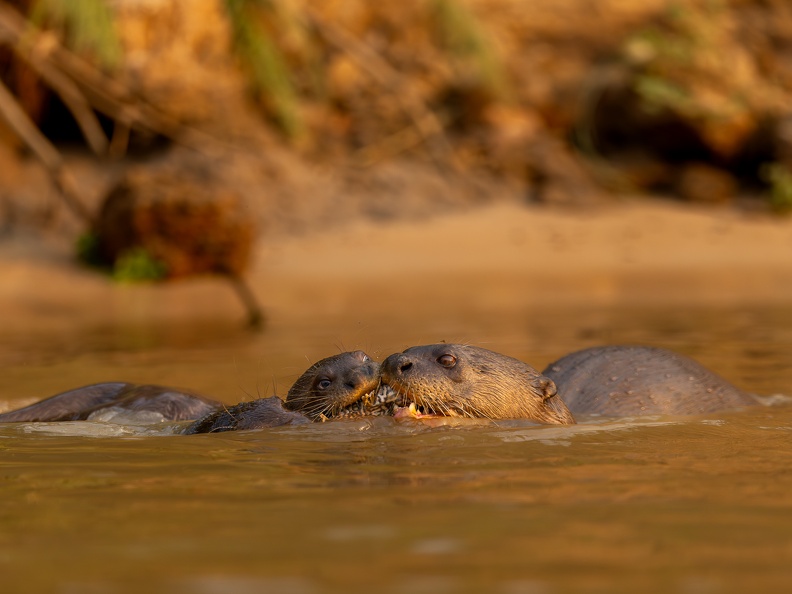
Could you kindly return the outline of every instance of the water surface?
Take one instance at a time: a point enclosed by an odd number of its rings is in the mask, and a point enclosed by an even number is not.
[[[5,592],[351,592],[495,592],[510,593],[787,591],[792,580],[792,407],[781,397],[775,405],[693,418],[587,419],[576,427],[544,427],[516,421],[435,427],[380,419],[200,436],[161,435],[105,427],[98,438],[77,424],[69,430],[26,424],[0,426],[1,491],[0,562]],[[185,385],[229,402],[284,391],[310,362],[343,349],[361,348],[378,358],[411,345],[442,340],[467,341],[507,353],[540,367],[574,349],[605,343],[641,343],[669,347],[693,356],[743,388],[762,394],[792,394],[792,307],[639,307],[628,305],[461,312],[438,303],[424,311],[394,312],[392,319],[361,312],[319,317],[274,318],[265,333],[255,336],[222,324],[83,327],[59,334],[5,336],[0,347],[0,406],[8,408],[84,383],[114,379]]]

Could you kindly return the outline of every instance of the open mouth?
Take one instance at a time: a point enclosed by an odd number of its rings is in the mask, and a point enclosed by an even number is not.
[[[364,394],[357,400],[353,403],[342,408],[333,414],[331,418],[352,418],[364,416],[393,416],[397,408],[402,406],[402,396],[397,392],[385,384],[379,384],[375,388]],[[328,416],[319,420],[328,420]]]
[[[336,410],[329,414],[321,414],[315,419],[321,422],[342,418],[348,419],[371,416],[388,416],[398,419],[411,419],[431,418],[442,416],[457,416],[454,411],[449,410],[444,413],[433,410],[427,403],[415,401],[409,394],[400,392],[389,384],[380,383],[376,388],[364,394],[353,403]]]
[[[391,416],[398,419],[435,417],[439,415],[424,403],[415,402],[408,394],[399,391],[390,385],[381,383],[377,389],[367,394],[353,406],[356,414],[371,416]]]

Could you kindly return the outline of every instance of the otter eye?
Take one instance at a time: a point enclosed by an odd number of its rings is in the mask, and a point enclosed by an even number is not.
[[[437,362],[442,366],[448,368],[454,367],[457,361],[456,357],[452,355],[448,354],[444,354],[437,358]]]
[[[316,385],[318,389],[323,390],[327,389],[332,383],[330,379],[324,378],[323,378],[318,381]]]

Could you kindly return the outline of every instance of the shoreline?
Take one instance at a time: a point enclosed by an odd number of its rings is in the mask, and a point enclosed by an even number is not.
[[[324,233],[271,240],[260,238],[248,279],[269,316],[318,316],[350,308],[383,311],[414,299],[451,299],[477,307],[502,307],[522,303],[554,305],[636,302],[655,303],[782,303],[792,299],[792,218],[749,216],[730,210],[704,209],[646,199],[580,212],[507,204],[495,204],[418,222],[400,221],[379,224],[360,220]],[[241,307],[227,283],[210,277],[155,285],[119,285],[74,263],[64,245],[14,236],[0,243],[0,306],[6,314],[9,329],[70,325],[88,321],[111,323],[154,316],[154,320],[239,319]]]

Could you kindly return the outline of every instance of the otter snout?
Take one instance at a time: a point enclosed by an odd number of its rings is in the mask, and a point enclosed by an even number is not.
[[[350,388],[357,390],[371,385],[371,383],[377,380],[379,376],[379,366],[375,361],[368,359],[365,362],[351,370],[345,377],[345,385]]]
[[[383,377],[392,377],[397,378],[402,377],[409,373],[414,366],[414,363],[410,356],[403,353],[397,353],[389,356],[381,363],[381,373]]]

